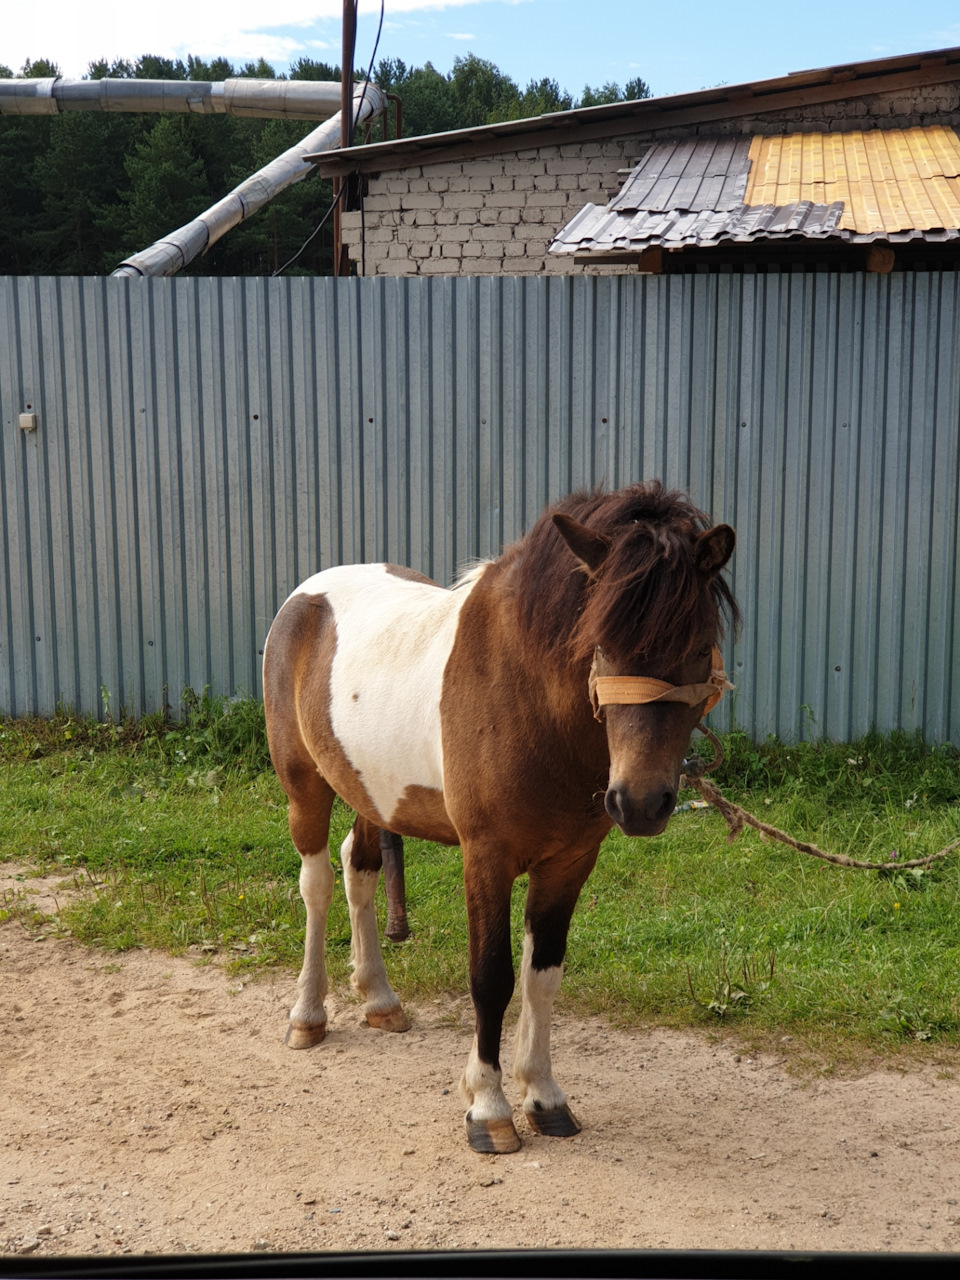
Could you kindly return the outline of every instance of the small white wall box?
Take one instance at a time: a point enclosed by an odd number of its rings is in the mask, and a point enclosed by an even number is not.
[[[21,413],[19,416],[19,426],[24,431],[31,432],[35,430],[37,425],[37,415],[34,413]]]

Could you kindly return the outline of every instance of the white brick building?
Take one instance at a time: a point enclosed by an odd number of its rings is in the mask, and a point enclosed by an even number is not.
[[[749,84],[559,113],[554,115],[325,153],[318,166],[325,175],[357,175],[356,207],[343,214],[343,238],[360,275],[603,274],[637,270],[636,263],[592,263],[548,253],[549,242],[586,204],[604,205],[649,144],[666,139],[911,127],[931,124],[960,125],[960,48],[811,71]]]

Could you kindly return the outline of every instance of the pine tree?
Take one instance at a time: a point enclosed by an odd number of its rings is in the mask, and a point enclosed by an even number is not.
[[[131,186],[120,193],[124,208],[123,226],[124,256],[148,246],[165,234],[190,221],[210,203],[202,159],[194,154],[187,134],[186,121],[190,118],[174,115],[161,115],[153,125],[145,141],[137,144],[134,153],[126,158],[125,167]]]
[[[69,112],[53,117],[0,117],[0,274],[103,273],[185,223],[311,131],[310,122],[238,118],[210,114],[162,115]],[[469,54],[456,59],[449,75],[429,64],[411,68],[399,59],[381,59],[372,77],[382,90],[402,96],[404,136],[431,133],[651,95],[642,79],[585,89],[578,103],[550,77],[530,82],[523,91],[490,61]],[[199,275],[272,273],[300,248],[318,225],[333,198],[330,184],[312,177],[286,190],[186,269]],[[261,58],[237,70],[226,58],[177,60],[146,54],[135,61],[102,59],[90,64],[87,77],[220,81],[236,76],[276,79],[275,69]],[[332,262],[331,230],[328,224],[300,257],[294,271],[325,272]],[[340,68],[303,56],[290,66],[290,79],[338,81]],[[25,62],[18,76],[53,77],[61,70],[48,59]],[[375,122],[370,135],[374,142],[383,136],[382,122]],[[11,78],[11,70],[0,65],[0,78]],[[363,67],[354,72],[357,82],[367,74]]]

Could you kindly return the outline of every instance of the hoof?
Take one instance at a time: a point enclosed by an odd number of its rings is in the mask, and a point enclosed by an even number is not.
[[[411,1022],[400,1006],[391,1010],[365,1014],[366,1020],[370,1026],[376,1029],[389,1032],[404,1032],[410,1029]]]
[[[291,1021],[289,1025],[285,1039],[285,1044],[292,1049],[305,1049],[310,1048],[322,1042],[325,1037],[327,1029],[327,1023],[315,1024],[296,1023]]]
[[[396,919],[388,916],[387,925],[385,931],[385,937],[390,941],[399,943],[407,940],[411,935],[406,916]]]
[[[524,1111],[525,1118],[533,1131],[543,1136],[556,1137],[570,1137],[580,1132],[581,1126],[568,1107],[564,1106],[548,1110],[544,1109]]]
[[[470,1148],[478,1153],[489,1154],[505,1154],[515,1152],[521,1148],[521,1141],[511,1119],[482,1121],[469,1119],[469,1112],[465,1125]]]

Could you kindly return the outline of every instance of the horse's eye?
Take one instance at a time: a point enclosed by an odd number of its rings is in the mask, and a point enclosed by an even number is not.
[[[712,646],[708,646],[700,649],[698,656],[701,658],[706,658],[710,656],[712,652]]]

